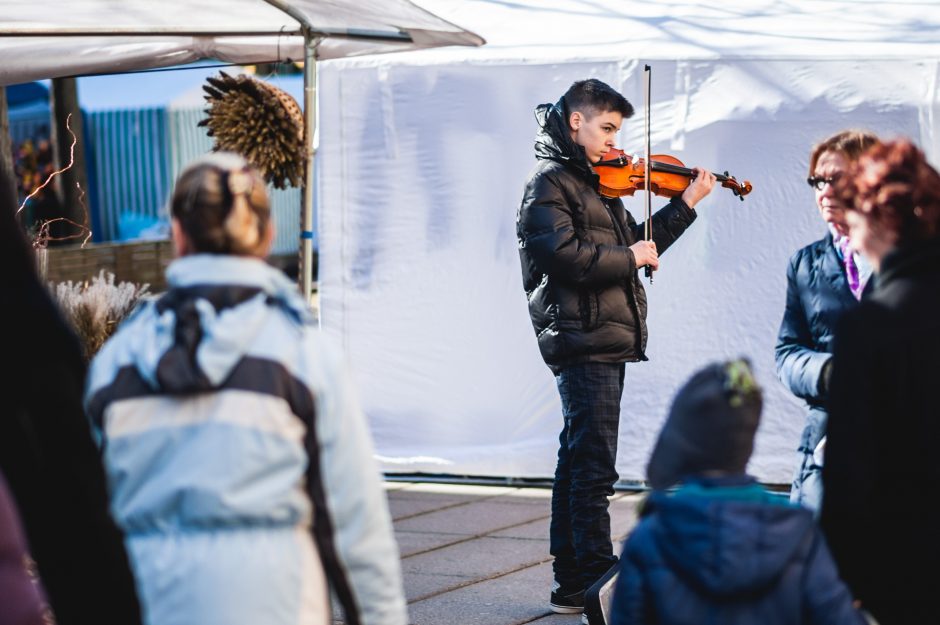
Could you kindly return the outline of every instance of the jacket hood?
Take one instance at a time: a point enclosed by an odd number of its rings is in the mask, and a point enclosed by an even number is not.
[[[702,496],[693,494],[683,495],[681,490],[672,496],[656,492],[651,498],[652,510],[660,513],[656,528],[657,540],[670,567],[692,585],[715,597],[729,597],[759,591],[775,582],[813,529],[812,515],[807,510],[785,505]]]
[[[575,143],[571,138],[567,123],[567,109],[563,98],[554,104],[542,104],[536,107],[535,114],[540,129],[535,140],[535,153],[537,158],[552,160],[568,166],[582,173],[596,186],[597,176],[590,165],[583,147]]]
[[[265,327],[272,308],[279,309],[299,324],[313,322],[312,315],[293,283],[280,272],[259,259],[218,255],[192,255],[174,261],[167,270],[168,292],[148,305],[140,314],[153,316],[149,323],[136,324],[129,346],[131,359],[139,373],[152,388],[171,394],[204,391],[221,386]]]

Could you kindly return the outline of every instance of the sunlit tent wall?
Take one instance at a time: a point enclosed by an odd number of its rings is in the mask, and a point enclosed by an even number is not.
[[[622,91],[637,106],[638,115],[624,124],[618,143],[629,152],[642,150],[643,66],[652,65],[652,150],[753,181],[754,191],[743,203],[721,188],[702,203],[696,223],[664,256],[649,293],[649,362],[627,365],[617,467],[623,480],[643,479],[647,457],[675,390],[692,371],[713,359],[749,356],[766,391],[764,416],[750,470],[766,482],[789,483],[805,411],[775,378],[773,349],[784,306],[787,260],[796,249],[826,234],[805,179],[809,148],[817,140],[846,127],[865,127],[886,136],[911,135],[935,159],[940,148],[938,77],[940,11],[925,11],[922,3],[727,1],[706,6],[676,1],[641,4],[603,1],[522,0],[518,2],[429,0],[422,5],[481,34],[489,43],[483,48],[427,51],[382,58],[337,60],[323,64],[321,75],[320,278],[322,326],[345,345],[374,433],[386,471],[533,477],[552,475],[562,416],[553,377],[541,360],[527,312],[517,252],[515,217],[525,180],[533,164],[534,106],[555,100],[577,79],[596,76]],[[626,198],[627,209],[642,219],[643,200]],[[666,202],[654,197],[654,210]]]

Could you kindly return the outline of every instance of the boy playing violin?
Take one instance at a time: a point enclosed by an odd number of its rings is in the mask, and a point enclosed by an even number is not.
[[[619,199],[604,198],[598,191],[598,177],[592,168],[613,146],[623,120],[633,115],[633,106],[620,94],[598,79],[576,81],[556,104],[542,104],[535,109],[540,129],[535,141],[536,165],[527,183],[516,221],[524,283],[531,317],[543,359],[556,376],[564,418],[553,488],[550,539],[554,578],[549,607],[556,613],[581,613],[586,590],[618,562],[612,551],[608,499],[618,478],[615,466],[625,362],[645,361],[647,299],[637,271],[641,266],[659,267],[658,255],[673,243],[697,217],[693,207],[712,190],[716,178],[705,169],[695,168],[696,177],[688,187],[652,217],[652,241],[642,240],[643,224],[638,225]]]

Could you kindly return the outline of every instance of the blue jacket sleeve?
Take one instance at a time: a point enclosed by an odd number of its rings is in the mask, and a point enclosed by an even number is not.
[[[829,353],[817,351],[812,348],[813,341],[805,311],[801,301],[801,286],[799,282],[798,269],[800,258],[799,252],[791,258],[787,273],[787,288],[786,305],[775,348],[775,357],[777,374],[782,383],[795,395],[804,399],[822,401],[826,398],[819,393],[819,381],[824,365],[832,357]]]
[[[611,608],[611,625],[638,625],[650,622],[647,618],[648,605],[644,589],[643,571],[628,538],[620,562],[620,569]]]

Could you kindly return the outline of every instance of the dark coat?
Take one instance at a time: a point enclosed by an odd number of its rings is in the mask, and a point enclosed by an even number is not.
[[[826,543],[808,510],[768,500],[773,495],[753,496],[763,490],[749,478],[741,477],[698,481],[699,493],[677,492],[674,496],[654,491],[648,502],[647,512],[625,544],[612,606],[611,625],[710,625],[768,625],[787,624],[864,625],[863,617],[852,607],[852,599],[845,585],[839,580]],[[703,494],[721,486],[722,495]]]
[[[531,318],[544,361],[556,372],[565,366],[586,362],[618,363],[645,360],[647,300],[630,246],[643,238],[643,224],[638,225],[619,199],[604,199],[598,192],[599,178],[588,162],[583,148],[571,140],[562,101],[554,105],[540,105],[535,112],[541,129],[535,144],[537,163],[527,183],[517,219],[517,230],[524,283]],[[653,237],[660,256],[695,219],[696,215],[678,196],[652,217]]]
[[[786,305],[778,336],[775,353],[778,376],[793,394],[807,401],[810,406],[823,407],[826,398],[820,395],[818,383],[823,364],[831,357],[833,337],[837,321],[845,311],[856,307],[858,303],[849,288],[842,262],[833,244],[832,235],[828,233],[825,237],[797,251],[790,259],[787,274],[787,296]]]
[[[940,463],[937,459],[940,432],[940,239],[899,249],[884,258],[875,291],[859,308],[844,316],[836,333],[826,456],[823,471],[823,502],[821,522],[840,570],[853,592],[883,625],[895,623],[940,623],[940,604],[936,596],[940,555],[940,514],[934,497],[940,490]]]
[[[43,625],[43,606],[38,584],[30,578],[26,567],[27,557],[25,541],[16,508],[7,488],[5,481],[0,474],[0,625]]]
[[[3,349],[8,361],[2,384],[0,416],[0,467],[18,508],[31,553],[59,625],[133,625],[141,623],[135,585],[121,535],[110,515],[104,472],[82,404],[85,367],[77,339],[66,324],[34,270],[31,256],[8,207],[0,203],[0,261],[5,269],[0,274],[0,292],[4,297],[0,312],[0,326],[6,330]]]
[[[776,370],[779,378],[791,393],[805,400],[809,409],[806,427],[801,438],[800,448],[812,453],[826,431],[825,395],[820,393],[819,380],[824,364],[831,358],[832,342],[837,321],[844,312],[855,308],[858,304],[849,287],[842,262],[833,244],[832,234],[825,237],[799,250],[790,258],[787,274],[787,294],[785,310],[779,331],[775,350]]]

